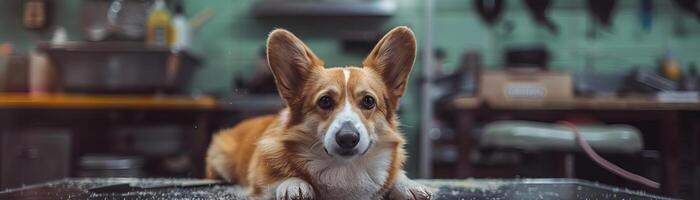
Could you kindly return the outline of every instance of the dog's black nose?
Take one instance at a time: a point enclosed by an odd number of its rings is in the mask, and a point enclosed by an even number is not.
[[[336,141],[337,143],[342,149],[347,150],[353,149],[359,142],[360,139],[359,134],[357,131],[350,122],[345,122],[340,129],[336,134]]]

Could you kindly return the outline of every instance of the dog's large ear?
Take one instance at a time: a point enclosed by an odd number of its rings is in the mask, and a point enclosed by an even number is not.
[[[380,74],[390,93],[396,97],[401,97],[404,93],[407,84],[407,80],[415,60],[416,54],[416,39],[411,29],[405,26],[401,26],[393,29],[382,38],[363,62],[364,67],[369,68]]]
[[[276,29],[270,33],[267,42],[267,57],[270,68],[273,73],[279,93],[288,105],[296,102],[305,84],[309,77],[323,69],[323,62],[299,39],[290,32],[283,29]]]

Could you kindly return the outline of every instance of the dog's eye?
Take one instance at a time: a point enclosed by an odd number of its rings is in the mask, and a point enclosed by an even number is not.
[[[365,96],[362,100],[362,105],[365,109],[369,110],[374,108],[376,103],[375,104],[375,99],[371,96]]]
[[[318,101],[318,105],[321,109],[326,110],[327,110],[333,107],[333,103],[332,99],[328,96],[322,96]]]

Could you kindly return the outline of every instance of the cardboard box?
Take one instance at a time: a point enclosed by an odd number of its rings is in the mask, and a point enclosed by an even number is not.
[[[571,73],[561,72],[535,71],[529,71],[525,72],[517,71],[491,70],[485,70],[481,72],[479,92],[479,96],[489,101],[529,100],[564,100],[573,98],[573,79]]]

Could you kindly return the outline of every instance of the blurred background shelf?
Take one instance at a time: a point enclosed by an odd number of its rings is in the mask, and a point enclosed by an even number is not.
[[[337,1],[295,1],[273,0],[256,1],[252,8],[253,15],[257,17],[388,17],[393,16],[397,9],[397,3],[392,0],[359,0]]]
[[[504,99],[489,99],[474,97],[459,97],[453,99],[451,106],[463,109],[475,109],[483,106],[496,109],[529,110],[545,109],[550,110],[573,110],[577,109],[600,110],[700,110],[700,102],[663,102],[647,97],[578,97],[570,99],[525,100],[527,99],[510,100]]]

